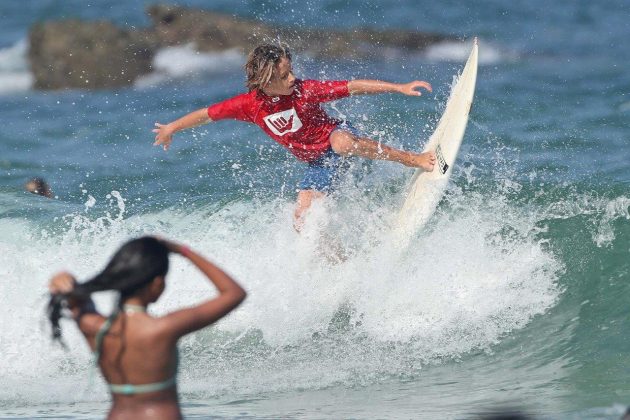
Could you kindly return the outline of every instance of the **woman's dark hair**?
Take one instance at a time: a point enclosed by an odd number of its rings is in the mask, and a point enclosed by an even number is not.
[[[69,298],[83,299],[89,299],[91,294],[100,291],[118,291],[120,295],[119,305],[125,297],[131,296],[158,276],[164,276],[168,272],[169,262],[168,256],[169,251],[165,245],[154,237],[141,237],[125,243],[113,256],[102,272],[90,280],[76,285],[72,292],[67,294],[53,294],[48,305],[48,315],[52,325],[53,339],[61,339],[61,329],[59,323],[62,313],[62,307]]]

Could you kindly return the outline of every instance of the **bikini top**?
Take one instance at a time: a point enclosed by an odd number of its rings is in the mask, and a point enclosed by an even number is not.
[[[169,389],[176,384],[177,374],[177,369],[175,373],[172,377],[160,382],[136,385],[132,384],[108,384],[110,392],[118,394],[131,395],[153,392]],[[95,340],[96,341],[94,354],[95,356],[95,364],[97,365],[100,358],[104,336],[109,332],[113,322],[120,312],[117,310],[105,321],[97,333]],[[126,304],[121,308],[126,312],[132,312],[141,313],[146,312],[146,308],[142,306]],[[179,364],[179,356],[177,353],[177,367]]]

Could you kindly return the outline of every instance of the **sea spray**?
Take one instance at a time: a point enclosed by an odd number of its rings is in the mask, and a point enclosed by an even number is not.
[[[22,39],[10,47],[0,49],[0,95],[18,92],[27,90],[31,88],[34,81],[34,77],[29,71],[29,65],[27,59],[28,43],[26,39]]]
[[[455,359],[472,350],[489,348],[512,330],[519,328],[554,304],[560,292],[555,282],[563,267],[531,233],[532,221],[525,211],[496,195],[461,194],[456,187],[449,192],[448,205],[438,210],[431,227],[417,236],[409,249],[401,251],[386,241],[396,207],[390,196],[376,185],[383,201],[375,202],[360,190],[316,203],[301,236],[292,229],[293,201],[278,199],[230,202],[221,208],[201,207],[186,213],[173,209],[125,217],[124,197],[113,191],[105,208],[93,207],[88,214],[70,214],[64,217],[66,229],[51,231],[32,242],[32,226],[22,226],[23,234],[8,244],[7,255],[16,255],[28,242],[28,257],[3,261],[13,276],[26,280],[3,295],[12,302],[23,301],[22,307],[1,314],[13,327],[3,332],[2,349],[12,354],[9,378],[19,383],[21,376],[45,382],[59,376],[69,385],[87,375],[89,360],[84,343],[72,325],[64,325],[71,352],[51,351],[51,360],[43,360],[34,350],[52,345],[44,331],[39,335],[19,333],[22,324],[41,324],[46,281],[56,269],[69,269],[81,280],[94,274],[125,239],[145,234],[157,234],[187,243],[224,267],[245,285],[250,297],[240,309],[212,328],[194,334],[182,341],[182,390],[212,395],[225,392],[245,393],[300,388],[319,388],[338,383],[353,385],[378,381],[449,359]],[[213,297],[216,291],[190,263],[174,255],[166,292],[153,310],[157,315]],[[112,296],[99,296],[96,301],[104,312],[111,310]],[[339,261],[327,257],[333,243],[346,253]],[[31,392],[31,398],[47,400],[48,396]],[[506,225],[516,233],[504,236]],[[5,398],[17,397],[8,390]]]

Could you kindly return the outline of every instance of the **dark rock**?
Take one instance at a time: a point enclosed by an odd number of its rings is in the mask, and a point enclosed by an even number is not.
[[[234,48],[240,49],[244,54],[262,42],[273,42],[279,39],[288,44],[295,52],[307,52],[316,57],[376,58],[389,51],[418,52],[424,50],[429,45],[452,38],[444,35],[400,30],[390,31],[361,28],[345,31],[294,28],[268,25],[254,20],[243,19],[220,13],[175,6],[156,5],[148,8],[147,12],[152,20],[152,27],[142,31],[121,29],[108,22],[86,22],[71,20],[44,23],[36,25],[30,30],[30,46],[29,57],[36,82],[34,87],[42,89],[81,88],[110,88],[131,85],[138,77],[150,72],[152,59],[159,48],[194,43],[196,49],[201,52],[218,51]]]
[[[273,42],[279,39],[287,42],[292,49],[298,52],[307,52],[318,57],[343,56],[349,58],[363,58],[380,55],[375,47],[389,48],[409,52],[420,52],[432,44],[454,38],[449,36],[413,31],[394,30],[390,31],[367,29],[356,29],[344,31],[319,30],[267,25],[257,21],[233,17],[228,15],[213,12],[166,5],[156,5],[148,8],[148,13],[152,21],[155,35],[163,45],[178,45],[184,42],[194,42],[199,51],[213,51],[234,48],[249,51],[262,42]]]
[[[35,25],[30,32],[30,44],[29,57],[32,70],[35,77],[35,87],[41,89],[80,88],[109,88],[130,85],[139,75],[151,72],[151,63],[156,47],[143,32],[123,30],[107,22],[83,22],[75,20],[68,20]]]
[[[176,6],[160,5],[148,7],[147,12],[152,21],[154,36],[162,46],[174,46],[194,42],[198,50],[203,52],[223,50],[233,48],[238,48],[244,51],[248,50],[255,45],[257,39],[273,38],[274,28],[253,20],[243,19],[220,13]]]

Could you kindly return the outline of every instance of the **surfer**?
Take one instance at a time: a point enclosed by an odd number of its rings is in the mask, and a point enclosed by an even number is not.
[[[177,342],[183,336],[212,324],[230,312],[242,302],[246,295],[245,291],[225,272],[199,254],[182,245],[150,237],[144,237],[128,241],[117,251],[103,271],[90,280],[79,284],[71,274],[64,272],[54,275],[49,284],[51,298],[48,309],[53,329],[53,338],[61,339],[61,331],[59,321],[63,307],[68,308],[92,351],[112,394],[113,402],[108,418],[112,419],[131,418],[137,419],[152,418],[181,418],[176,383],[178,364]],[[147,306],[158,300],[165,288],[165,279],[169,264],[169,254],[178,254],[186,258],[202,272],[218,290],[218,296],[205,302],[158,317],[147,314]],[[107,318],[96,311],[90,294],[100,291],[116,291],[119,295],[118,303],[112,315]]]
[[[308,165],[299,186],[294,226],[299,232],[306,211],[314,200],[331,191],[347,166],[347,158],[353,156],[398,162],[406,166],[432,171],[435,164],[435,152],[417,153],[395,149],[363,136],[348,124],[328,116],[321,107],[321,103],[337,100],[352,95],[386,93],[398,93],[411,96],[420,96],[422,89],[432,92],[432,86],[426,81],[414,81],[402,84],[373,80],[323,81],[298,79],[293,73],[291,55],[287,47],[265,44],[257,47],[249,54],[245,67],[248,92],[190,113],[168,124],[155,123],[155,145],[168,149],[176,132],[206,123],[223,119],[234,119],[256,124],[274,140],[289,150],[294,156]]]

